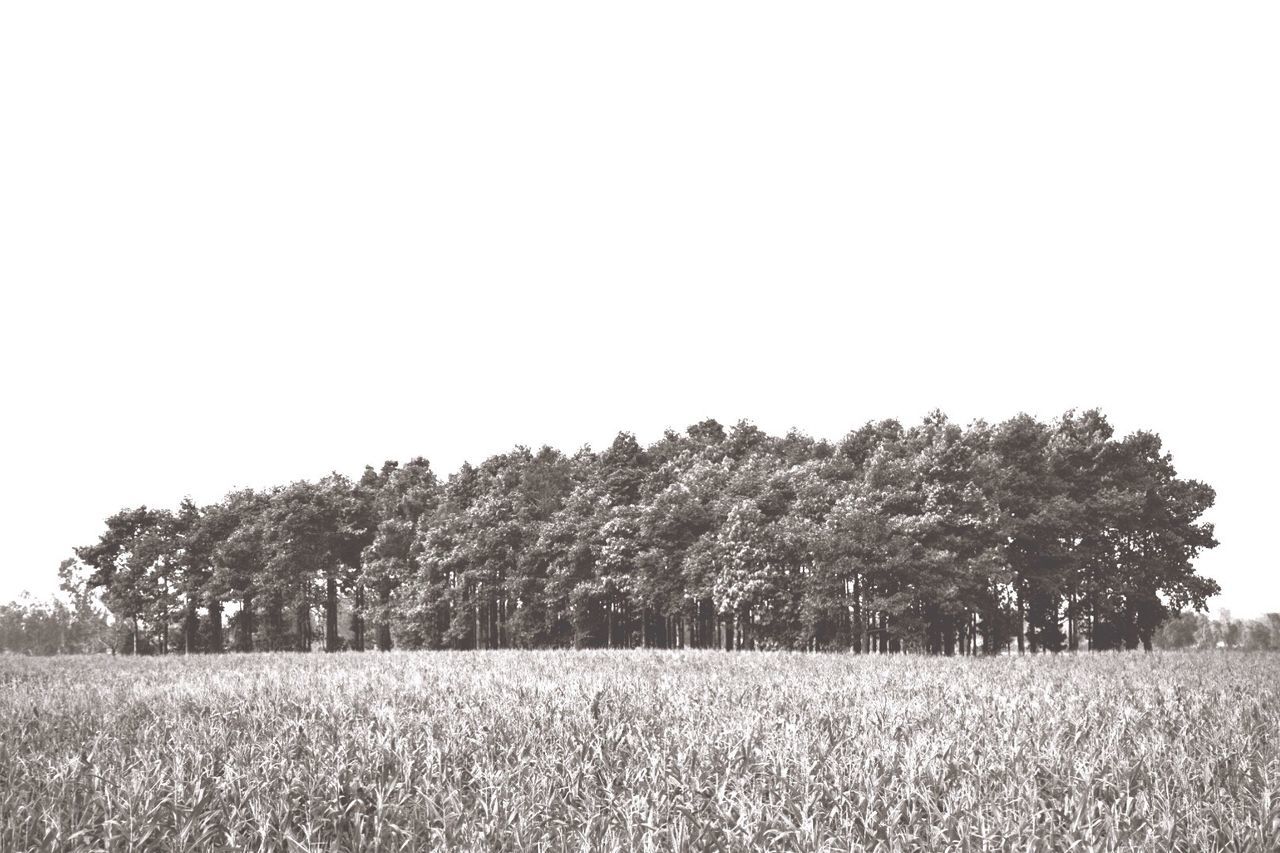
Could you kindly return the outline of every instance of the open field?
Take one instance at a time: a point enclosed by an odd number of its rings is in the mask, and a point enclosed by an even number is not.
[[[856,850],[1280,850],[1280,655],[1095,655],[982,659],[693,652],[496,652],[130,658],[0,658],[0,850],[715,849]]]

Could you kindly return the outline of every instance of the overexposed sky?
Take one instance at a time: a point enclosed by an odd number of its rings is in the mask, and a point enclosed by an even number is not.
[[[1280,7],[1272,2],[897,3],[611,2],[18,2],[0,8],[0,593],[52,592],[58,561],[97,537],[103,517],[124,506],[214,501],[234,486],[261,486],[425,454],[442,473],[516,444],[601,447],[621,428],[648,440],[708,416],[835,438],[871,418],[915,420],[936,406],[960,421],[1101,406],[1120,430],[1158,430],[1182,473],[1214,485],[1220,547],[1199,563],[1225,590],[1213,604],[1243,617],[1280,608],[1280,573],[1271,532],[1277,464],[1273,290],[1280,279]]]

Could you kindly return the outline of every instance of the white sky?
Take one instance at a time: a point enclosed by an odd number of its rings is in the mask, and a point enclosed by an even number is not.
[[[1122,432],[1146,426],[1162,433],[1182,473],[1215,485],[1220,546],[1199,564],[1225,588],[1215,605],[1242,616],[1280,608],[1280,580],[1271,529],[1277,466],[1273,289],[1280,273],[1280,7],[1273,2],[897,3],[607,2],[305,3],[46,2],[0,3],[0,350],[3,384],[0,599],[54,589],[56,565],[121,506],[215,500],[235,485],[259,486],[423,454],[443,473],[517,443],[601,446],[623,427],[648,440],[707,416],[835,438],[871,418],[916,419],[935,406],[962,421],[1101,405]]]

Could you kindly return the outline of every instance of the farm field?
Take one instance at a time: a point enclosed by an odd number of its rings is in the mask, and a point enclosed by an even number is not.
[[[1280,849],[1280,656],[1259,654],[1094,654],[977,659],[770,653],[561,651],[53,658],[0,657],[0,850],[860,850],[871,851],[1030,850],[1274,851]]]

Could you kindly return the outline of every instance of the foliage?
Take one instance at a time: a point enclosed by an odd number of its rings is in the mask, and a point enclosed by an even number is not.
[[[1201,613],[1188,612],[1180,613],[1162,624],[1154,639],[1157,647],[1167,649],[1242,649],[1250,651],[1280,651],[1280,613],[1268,613],[1256,619],[1241,621],[1232,618],[1229,612],[1221,611],[1216,619]]]
[[[74,561],[67,560],[60,569],[65,596],[39,600],[26,596],[8,604],[0,605],[0,652],[33,655],[73,654],[99,652],[109,649],[113,642],[112,629],[105,612],[85,587],[82,577],[76,577]]]
[[[1201,609],[1219,587],[1193,569],[1196,555],[1215,544],[1212,525],[1201,520],[1215,498],[1208,485],[1180,478],[1156,435],[1147,431],[1118,439],[1102,414],[1090,410],[1044,424],[1028,416],[963,428],[936,411],[911,428],[892,420],[865,425],[834,444],[792,432],[776,438],[743,421],[728,429],[709,419],[646,446],[623,432],[602,452],[515,448],[439,480],[425,459],[368,469],[356,482],[338,474],[258,492],[237,491],[215,505],[125,509],[109,518],[98,542],[75,551],[89,583],[117,619],[123,652],[286,650],[393,648],[680,647],[984,653],[1149,647],[1169,613]]]

